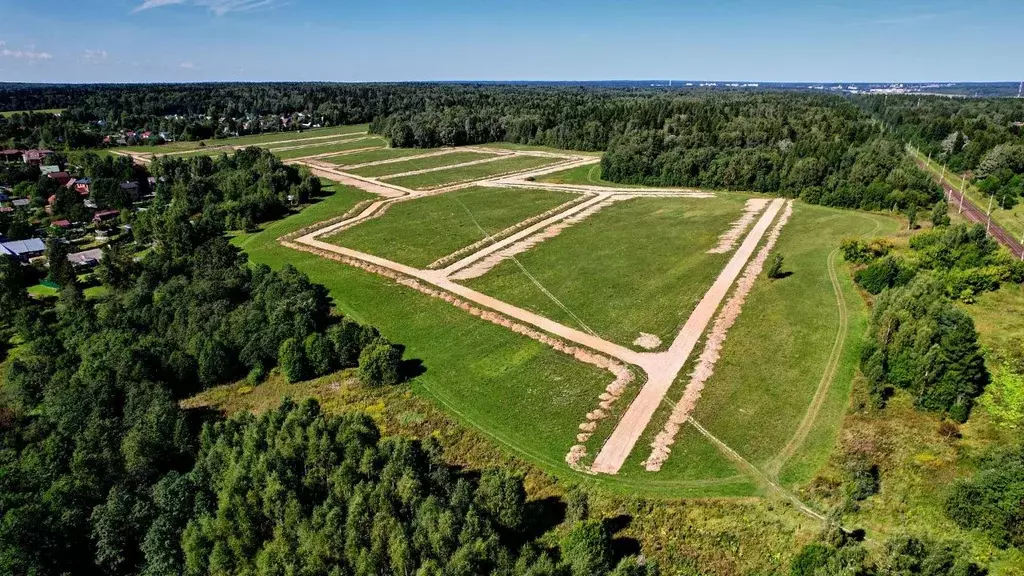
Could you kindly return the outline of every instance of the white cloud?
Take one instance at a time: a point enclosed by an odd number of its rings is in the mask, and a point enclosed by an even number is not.
[[[42,60],[49,60],[54,57],[48,52],[37,52],[30,50],[13,50],[4,48],[0,50],[0,57],[8,57],[33,61]],[[0,46],[4,46],[6,44],[0,44]]]
[[[280,0],[144,0],[144,2],[132,11],[137,12],[166,6],[187,4],[193,6],[204,7],[218,16],[234,12],[247,12],[259,9],[268,8],[278,3]]]
[[[97,49],[96,50],[88,49],[83,52],[82,61],[88,63],[97,64],[104,61],[108,58],[108,54],[105,50]]]
[[[180,68],[187,69],[194,69],[197,67],[191,62],[183,62],[180,64]]]

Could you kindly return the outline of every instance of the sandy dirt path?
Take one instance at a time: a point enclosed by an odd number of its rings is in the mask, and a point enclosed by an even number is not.
[[[471,265],[526,238],[547,227],[586,210],[607,200],[607,196],[599,195],[581,203],[576,204],[561,212],[525,228],[518,232],[481,249],[441,269],[441,272],[445,277],[449,277],[458,271]]]
[[[327,167],[319,163],[310,162],[302,159],[296,159],[285,162],[287,164],[306,166],[314,175],[363,190],[370,193],[389,198],[395,198],[413,194],[416,192],[405,188],[355,176]]]
[[[656,436],[650,446],[652,450],[644,465],[647,471],[659,471],[670,455],[678,431],[690,417],[701,397],[703,389],[713,373],[730,329],[739,317],[749,295],[761,274],[768,257],[774,249],[784,227],[792,215],[792,202],[790,200],[756,256],[748,263],[729,298],[719,311],[712,327],[705,339],[704,346],[681,397],[674,407],[663,428]]]
[[[772,202],[691,314],[667,352],[654,355],[658,360],[648,370],[648,380],[625,413],[595,459],[591,469],[595,472],[613,474],[617,473],[635,446],[678,374],[682,369],[700,337],[714,316],[716,311],[784,204],[784,200],[778,198]]]

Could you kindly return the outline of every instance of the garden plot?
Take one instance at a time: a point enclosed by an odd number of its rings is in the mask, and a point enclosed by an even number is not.
[[[741,214],[744,206],[742,197],[723,197],[714,199],[636,198],[615,202],[564,229],[560,233],[495,266],[493,270],[477,278],[462,281],[471,288],[580,329],[588,329],[613,342],[639,349],[660,349],[669,343],[728,259],[728,254],[708,254],[719,242],[719,237]]]
[[[466,182],[472,182],[506,174],[529,170],[564,162],[564,158],[544,156],[522,155],[517,155],[488,162],[410,175],[381,179],[386,182],[414,190],[428,190]]]
[[[374,137],[367,137],[348,139],[328,144],[321,144],[298,147],[289,146],[279,149],[271,148],[270,150],[277,156],[283,160],[329,155],[348,150],[352,150],[384,147],[388,144],[384,138],[372,136]]]
[[[382,257],[412,266],[425,267],[437,260],[504,230],[522,221],[573,200],[574,195],[562,192],[505,188],[489,188],[473,187],[451,192],[395,203],[382,212],[380,216],[326,238],[328,242]]]
[[[423,171],[434,170],[472,162],[477,162],[497,159],[502,156],[494,154],[470,151],[453,151],[451,152],[434,154],[393,162],[371,164],[367,166],[349,168],[348,172],[361,176],[378,178]]]
[[[352,167],[379,162],[396,161],[409,157],[418,156],[440,152],[444,149],[388,148],[353,152],[347,152],[334,156],[328,156],[320,159],[324,161],[339,167]]]

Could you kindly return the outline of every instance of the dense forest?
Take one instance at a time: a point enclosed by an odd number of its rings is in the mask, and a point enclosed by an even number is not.
[[[7,337],[20,343],[6,369],[0,408],[0,572],[7,574],[76,574],[91,566],[103,574],[135,574],[155,562],[152,574],[182,573],[166,566],[182,553],[167,549],[176,543],[159,540],[171,519],[162,515],[181,493],[180,475],[188,475],[196,464],[198,442],[196,417],[179,409],[177,401],[211,385],[246,378],[257,384],[295,348],[286,343],[298,342],[302,377],[316,376],[365,361],[377,364],[373,370],[359,370],[361,376],[400,374],[400,354],[363,353],[393,347],[373,329],[331,316],[327,291],[290,267],[279,272],[247,265],[245,256],[229,244],[216,221],[202,216],[195,219],[176,206],[166,211],[153,228],[153,249],[139,261],[117,245],[107,249],[97,273],[108,295],[87,301],[67,260],[52,255],[51,277],[62,286],[55,307],[28,299],[23,267],[5,257],[0,268],[0,296],[4,304],[0,321]],[[168,514],[188,519],[189,510],[174,505]],[[368,386],[392,384],[396,378],[363,381]],[[191,496],[200,486],[189,486]]]
[[[254,131],[253,118],[299,114],[322,126],[371,121],[371,131],[388,137],[395,147],[455,146],[499,141],[583,150],[607,150],[602,163],[604,178],[618,182],[750,190],[802,198],[814,204],[871,209],[913,209],[932,205],[942,193],[904,157],[902,146],[868,110],[841,96],[797,93],[668,92],[654,89],[442,84],[376,84],[354,85],[316,84],[226,84],[199,86],[152,86],[140,91],[127,87],[73,87],[71,99],[57,87],[0,91],[0,104],[13,110],[68,105],[62,116],[28,114],[0,121],[0,141],[21,142],[63,148],[97,144],[103,132],[118,129],[166,131],[179,139],[196,139]],[[283,129],[277,122],[259,129]]]
[[[1024,193],[1024,101],[1017,99],[963,99],[894,97],[885,99],[869,98],[858,99],[858,103],[867,111],[887,124],[899,138],[911,142],[926,154],[946,164],[955,173],[969,173],[984,194],[994,195],[1001,206],[1008,209],[1020,202]]]

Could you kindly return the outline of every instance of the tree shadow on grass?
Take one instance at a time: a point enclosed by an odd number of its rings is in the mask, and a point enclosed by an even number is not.
[[[641,553],[641,547],[640,543],[637,539],[629,537],[616,537],[617,534],[628,528],[632,521],[632,516],[624,514],[602,520],[605,528],[612,537],[611,548],[616,564],[625,557],[637,555]]]
[[[399,375],[402,382],[406,382],[426,373],[427,370],[421,359],[403,359],[399,366]],[[393,345],[404,357],[406,347],[400,344]]]

